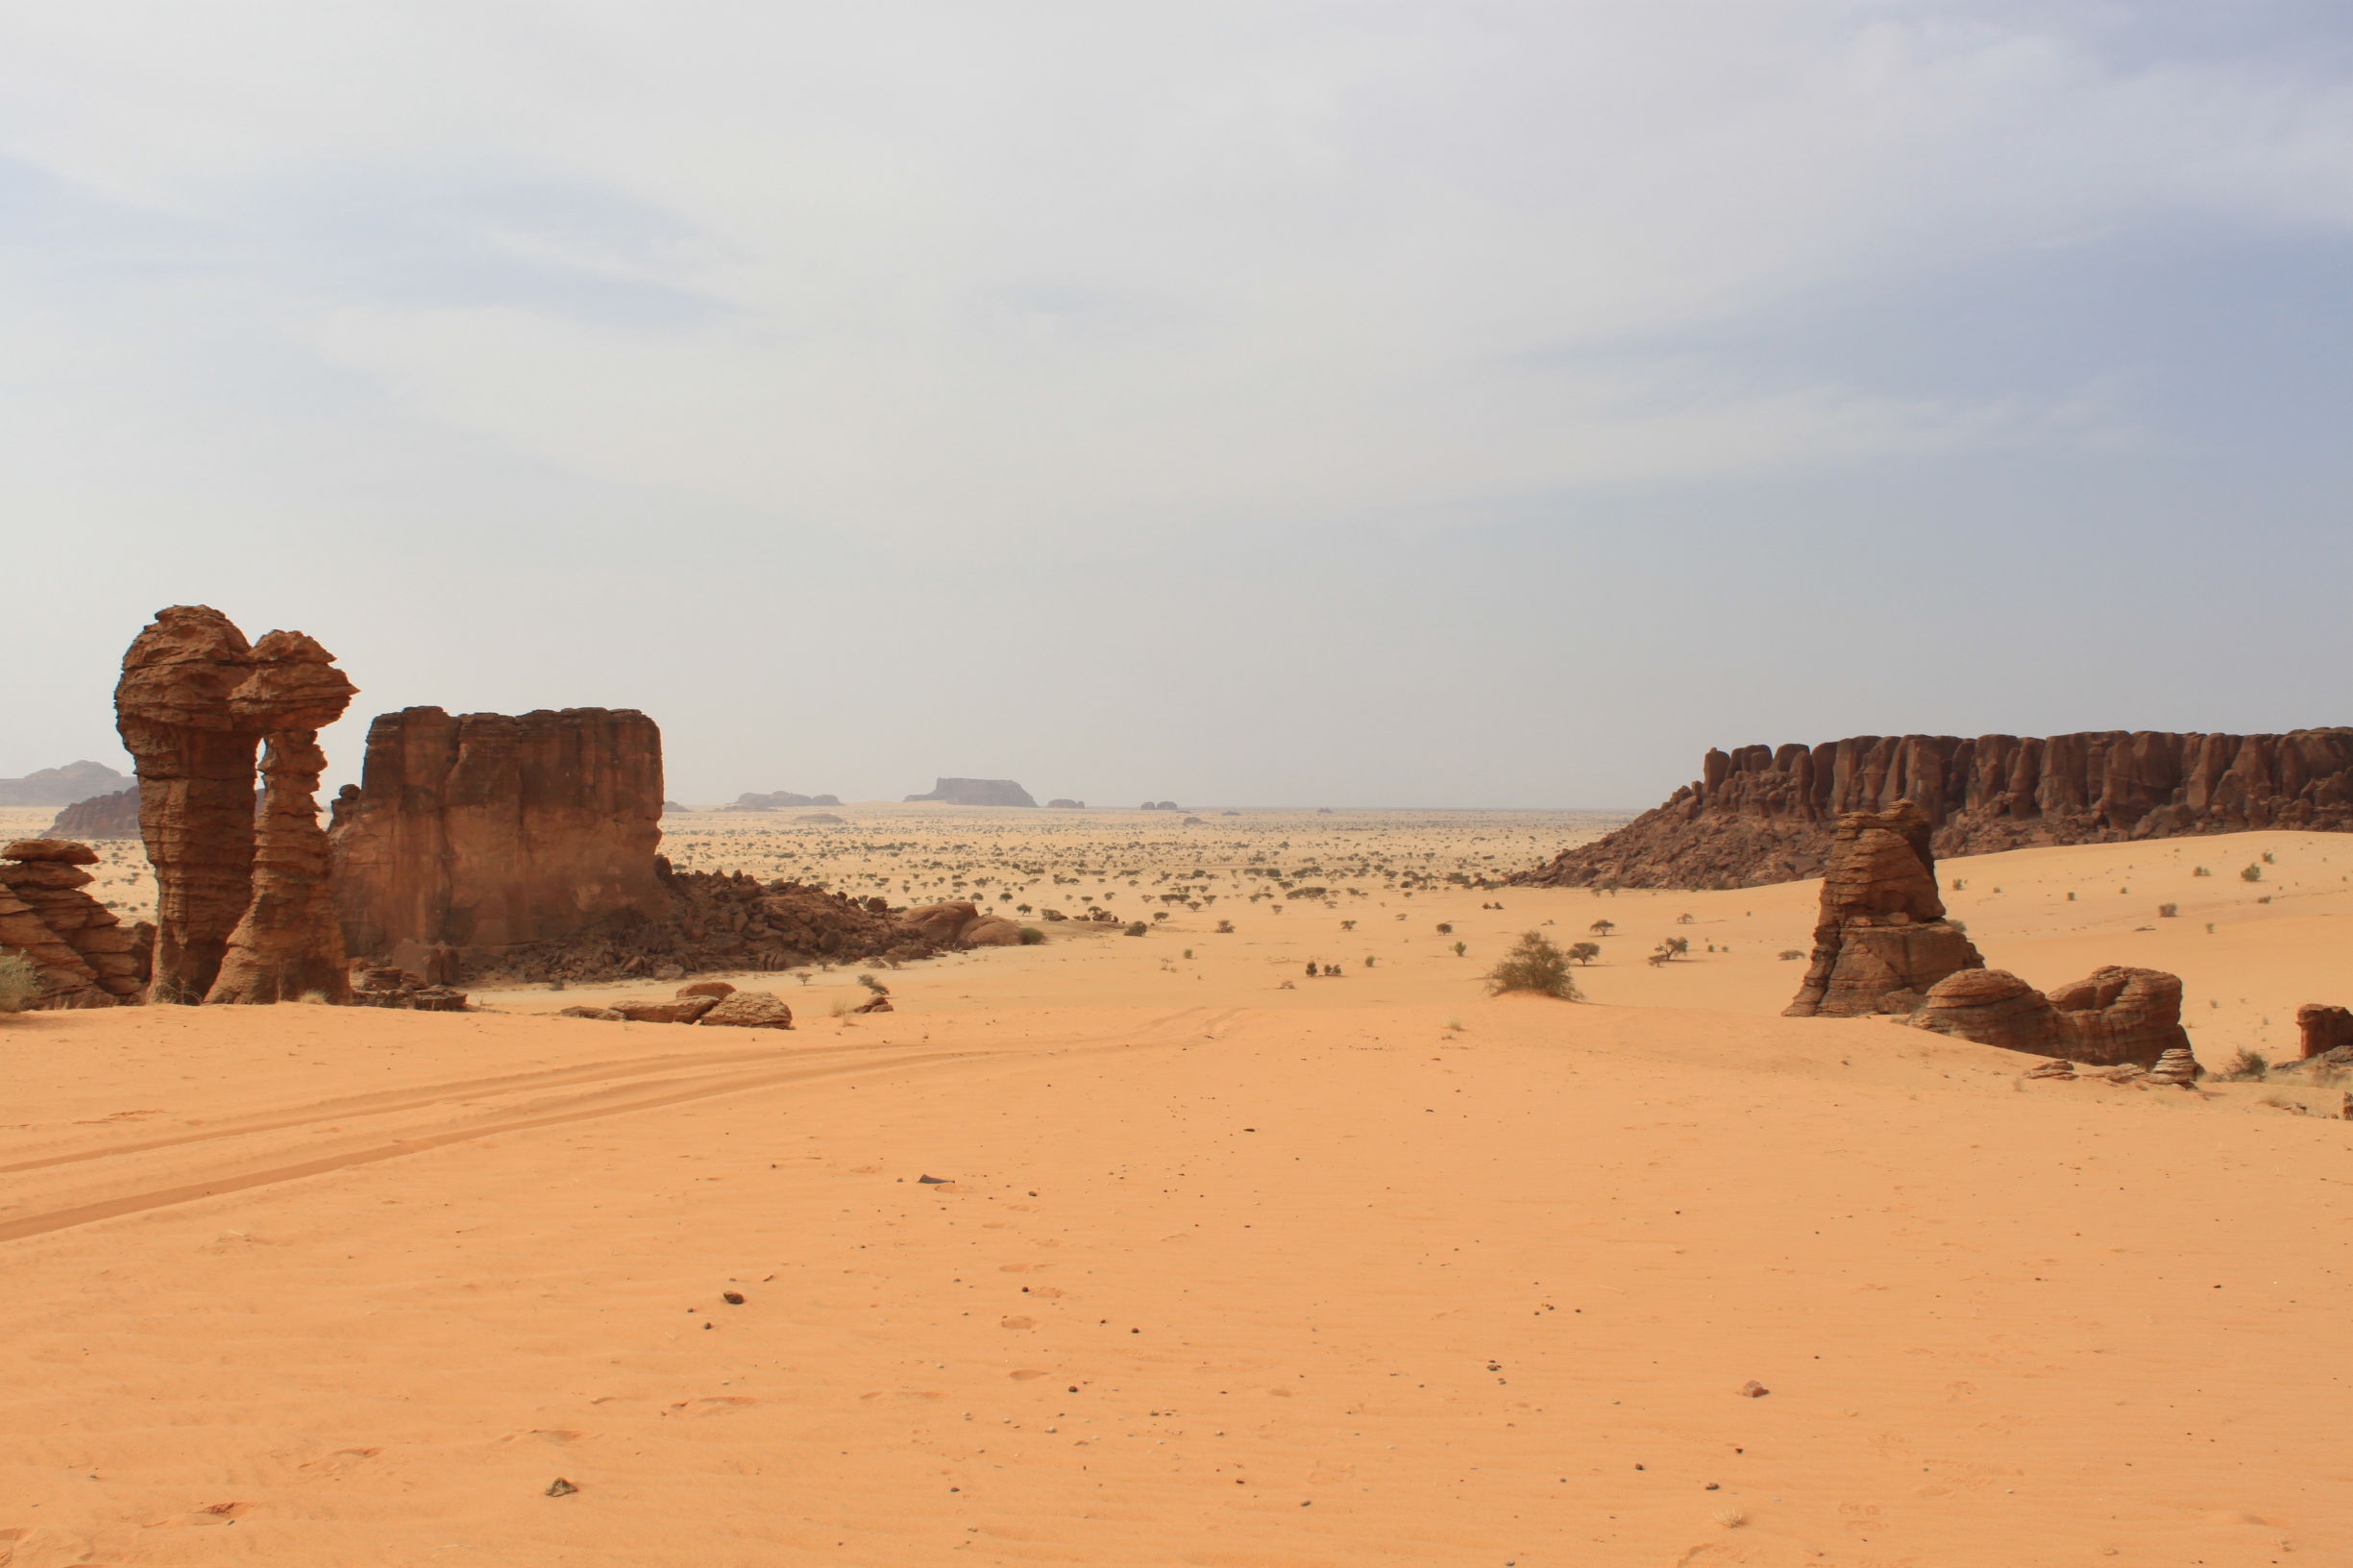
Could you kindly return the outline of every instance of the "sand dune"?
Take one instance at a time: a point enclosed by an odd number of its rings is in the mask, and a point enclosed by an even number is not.
[[[1055,926],[1052,942],[888,971],[896,1013],[837,1019],[852,975],[737,977],[785,993],[802,1027],[755,1039],[546,1016],[565,1003],[660,988],[482,992],[493,1012],[450,1017],[290,1007],[22,1016],[0,1024],[11,1091],[0,1120],[1,1321],[0,1562],[30,1564],[1182,1564],[1239,1568],[1372,1564],[2255,1564],[2353,1560],[2353,1491],[2334,1452],[2348,1389],[2333,1347],[2353,1256],[2353,1123],[2316,1117],[2341,1091],[2249,1083],[2161,1091],[2021,1080],[2027,1059],[1872,1020],[1783,1020],[1811,918],[1810,885],[1688,895],[1406,887],[1367,875],[1352,896],[1179,903],[1147,938]],[[2266,835],[2014,853],[1945,866],[1952,904],[1991,961],[2047,986],[2106,962],[2155,963],[2186,976],[2200,1056],[2289,1048],[2296,1002],[2346,999],[2338,922],[2353,915],[2353,840]],[[1582,980],[1592,1005],[1485,996],[1476,978],[1519,930],[1578,938],[1600,917],[1619,922]],[[1112,822],[1084,863],[1137,860],[1136,895],[1189,862]],[[1367,836],[1390,858],[1490,854],[1394,820]],[[1639,957],[1666,934],[1690,936],[1694,957],[1654,969]]]

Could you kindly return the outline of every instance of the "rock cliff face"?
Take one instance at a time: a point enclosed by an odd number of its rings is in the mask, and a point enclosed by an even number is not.
[[[0,806],[63,806],[122,789],[130,781],[117,771],[93,761],[82,760],[59,768],[43,769],[18,778],[0,779]]]
[[[355,690],[319,645],[299,632],[272,631],[254,647],[226,616],[207,606],[174,606],[159,612],[127,651],[115,696],[118,730],[137,766],[141,836],[158,879],[158,929],[149,1000],[193,1004],[205,1000],[219,974],[232,934],[245,919],[254,897],[256,749],[265,736],[309,745],[318,728],[339,717]]]
[[[1511,879],[1524,885],[1717,888],[1797,880],[1822,874],[1840,813],[1886,810],[1901,798],[1918,802],[1932,827],[1932,851],[1942,858],[2047,845],[2151,839],[2263,828],[2353,831],[2353,729],[2339,727],[2266,735],[2089,732],[2046,738],[1859,737],[1815,746],[1753,747],[1706,754],[1700,778],[1627,826]]]
[[[1934,875],[1927,819],[1911,801],[1899,801],[1890,812],[1847,812],[1838,821],[1825,875],[1811,963],[1797,998],[1783,1011],[1790,1017],[1853,1017],[1880,1013],[1906,1014],[1919,1007],[1930,988],[1960,970],[1982,968],[1983,960],[1961,931],[1947,921]]]
[[[935,801],[964,805],[1035,807],[1038,802],[1020,786],[1013,780],[991,780],[943,777],[936,780],[935,788],[931,793],[905,796],[907,802]]]
[[[348,952],[391,961],[434,982],[450,980],[448,953],[472,966],[493,963],[505,950],[570,939],[612,921],[636,923],[667,915],[669,901],[656,870],[663,791],[660,734],[652,720],[634,710],[581,709],[453,716],[439,708],[419,707],[380,716],[370,726],[360,785],[345,786],[335,803],[331,838],[334,891]]]
[[[91,796],[63,807],[47,830],[47,837],[78,841],[108,840],[136,838],[140,835],[138,792],[135,786],[115,793]]]

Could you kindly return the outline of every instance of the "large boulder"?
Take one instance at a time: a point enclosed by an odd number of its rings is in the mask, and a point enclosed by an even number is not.
[[[2150,1067],[2169,1050],[2190,1051],[2192,1044],[2180,1021],[2183,983],[2176,975],[2148,968],[2111,966],[2047,993],[2067,1034],[2066,1056],[2090,1066],[2135,1064]]]
[[[754,991],[738,991],[720,1000],[699,1017],[700,1026],[765,1028],[788,1030],[793,1029],[793,1016],[788,1004],[772,992]]]
[[[43,991],[36,1005],[43,1007],[86,1007],[135,1003],[146,979],[147,948],[136,928],[121,926],[113,913],[83,890],[93,880],[82,867],[97,863],[97,853],[86,845],[50,838],[16,840],[0,849],[0,945],[23,950],[40,973]]]
[[[2064,1055],[2069,1037],[2056,1009],[2044,994],[2014,974],[1992,968],[1960,969],[1932,985],[1920,1007],[1907,1020],[1911,1025],[1979,1043],[2045,1055]]]
[[[967,901],[955,901],[910,908],[898,917],[899,922],[915,939],[939,946],[953,946],[961,941],[965,932],[981,919],[976,904]]]
[[[1915,803],[1903,799],[1888,812],[1852,812],[1841,817],[1823,884],[1811,963],[1798,996],[1783,1012],[1790,1017],[1849,1017],[1914,1011],[1936,983],[1958,970],[1981,968],[1983,961],[1965,935],[1946,919],[1933,870],[1927,819]]]

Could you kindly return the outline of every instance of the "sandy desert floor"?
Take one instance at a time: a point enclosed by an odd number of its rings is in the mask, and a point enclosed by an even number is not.
[[[559,1018],[555,1007],[668,987],[478,992],[483,1013],[418,1016],[305,1007],[35,1015],[0,1021],[8,1093],[0,1111],[0,1563],[32,1565],[1043,1563],[1288,1568],[1356,1565],[2236,1565],[2353,1562],[2343,1302],[2353,1268],[2353,1123],[2331,1118],[2343,1090],[2248,1081],[2165,1091],[2020,1078],[2030,1060],[1872,1020],[1783,1020],[1811,922],[1812,885],[1695,894],[1477,889],[1446,878],[1532,862],[1574,825],[1507,814],[1207,814],[1194,827],[1140,816],[845,807],[842,826],[694,816],[666,824],[680,861],[1053,908],[1169,916],[1143,938],[1055,921],[1047,943],[884,970],[897,1012],[838,1017],[854,973],[732,977],[786,995],[801,1026],[782,1037]],[[1949,861],[1949,900],[1992,963],[2048,986],[2115,961],[2181,972],[2201,1058],[2290,1051],[2299,1001],[2352,1001],[2353,838],[2269,833]],[[1484,994],[1477,976],[1525,929],[1574,942],[1606,919],[1582,1005]],[[1692,956],[1654,968],[1642,955],[1679,934]]]

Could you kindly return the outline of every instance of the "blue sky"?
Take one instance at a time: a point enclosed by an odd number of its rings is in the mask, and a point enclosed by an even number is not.
[[[1646,805],[1690,775],[1703,747],[1917,730],[2267,729],[2341,722],[2353,253],[2353,21],[2326,4],[1695,0],[1691,3],[718,4],[225,4],[21,8],[0,21],[0,498],[18,586],[0,635],[17,675],[0,774],[114,752],[106,699],[118,651],[156,606],[192,600],[320,637],[364,690],[329,747],[347,771],[373,711],[640,705],[662,722],[677,796],[787,788],[895,797],[950,772],[1104,801]]]

